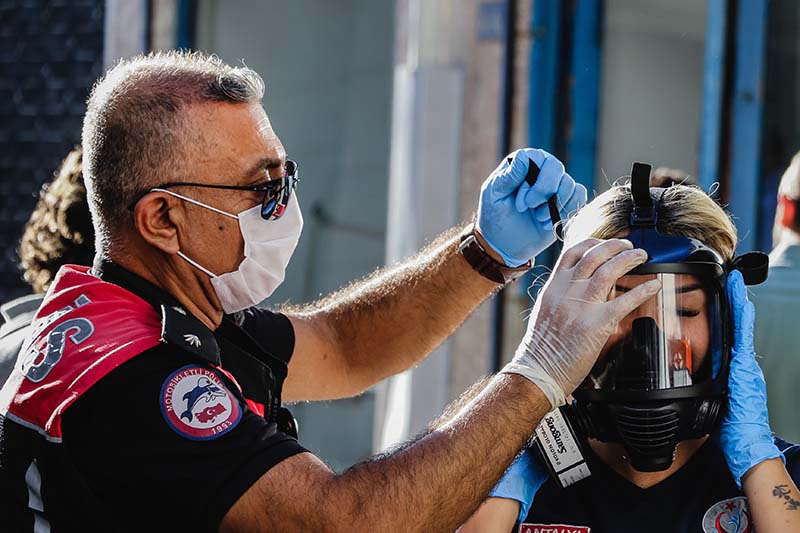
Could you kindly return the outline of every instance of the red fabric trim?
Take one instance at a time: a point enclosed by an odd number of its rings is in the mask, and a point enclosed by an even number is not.
[[[797,215],[797,201],[792,200],[781,194],[778,198],[779,205],[782,207],[781,225],[788,228],[793,229],[796,227]]]
[[[265,409],[265,405],[263,404],[247,398],[245,398],[246,403],[250,409],[252,411],[259,415],[259,416],[264,417]],[[218,366],[214,368],[223,373],[233,382],[240,392],[242,392],[242,388],[238,382],[232,374],[225,369]]]

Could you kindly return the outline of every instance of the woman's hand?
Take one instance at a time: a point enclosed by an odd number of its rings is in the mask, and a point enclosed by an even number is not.
[[[765,381],[761,370],[756,361],[753,342],[754,306],[747,298],[746,289],[741,275],[737,270],[728,275],[727,291],[734,324],[734,341],[729,378],[729,406],[720,431],[720,443],[730,469],[736,481],[744,490],[755,526],[760,533],[792,531],[800,531],[800,493],[785,467],[783,455],[775,444],[769,425]]]
[[[753,331],[755,312],[753,304],[748,300],[742,275],[736,270],[728,275],[727,286],[728,299],[732,314],[734,329],[734,340],[730,365],[728,409],[721,426],[719,440],[730,470],[737,484],[742,487],[742,479],[751,468],[768,459],[783,457],[776,445],[769,425],[765,381],[763,374],[755,358],[753,339]]]

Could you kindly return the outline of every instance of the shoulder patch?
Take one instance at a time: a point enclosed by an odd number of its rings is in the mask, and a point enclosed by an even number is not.
[[[705,533],[752,533],[753,527],[750,511],[747,505],[747,498],[743,496],[739,496],[718,502],[710,507],[706,512],[702,520],[702,528]]]
[[[171,429],[183,437],[193,440],[208,440],[220,437],[235,427],[242,417],[242,409],[237,399],[227,388],[217,373],[210,369],[194,365],[188,365],[172,373],[163,383],[159,400],[163,417]]]

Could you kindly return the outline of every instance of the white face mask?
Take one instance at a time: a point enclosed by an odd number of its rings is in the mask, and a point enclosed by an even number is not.
[[[274,220],[264,220],[261,216],[261,204],[235,215],[231,214],[195,200],[164,189],[154,189],[174,196],[232,218],[238,219],[241,232],[244,242],[244,259],[236,270],[219,275],[213,273],[179,251],[179,256],[208,275],[225,313],[233,313],[258,304],[271,295],[284,280],[286,268],[299,240],[303,224],[303,219],[295,193],[290,199],[282,216]]]

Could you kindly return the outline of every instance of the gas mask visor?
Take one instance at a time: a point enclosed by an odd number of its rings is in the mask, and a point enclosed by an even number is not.
[[[719,262],[648,263],[619,279],[609,297],[616,297],[651,279],[659,279],[661,287],[658,293],[623,319],[602,350],[595,365],[582,385],[579,395],[589,399],[596,394],[584,394],[589,391],[601,391],[602,401],[634,401],[668,399],[722,392],[725,381],[719,379],[727,365],[729,355],[724,342],[727,311],[724,306],[723,291],[723,269]],[[703,244],[685,239],[687,245],[702,249]],[[701,251],[710,255],[715,253],[709,249]]]

